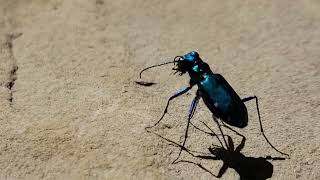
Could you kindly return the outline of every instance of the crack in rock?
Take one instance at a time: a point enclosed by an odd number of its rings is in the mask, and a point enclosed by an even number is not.
[[[10,93],[10,97],[8,99],[10,103],[11,104],[13,100],[13,93],[12,89],[15,84],[15,82],[17,79],[17,74],[18,66],[16,60],[14,56],[13,49],[13,40],[14,40],[22,35],[22,33],[13,33],[7,35],[5,44],[5,48],[7,48],[9,53],[9,58],[11,62],[11,65],[9,74],[8,81],[5,85],[5,87],[7,87]]]

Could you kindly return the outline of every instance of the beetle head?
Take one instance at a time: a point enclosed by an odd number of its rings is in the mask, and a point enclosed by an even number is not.
[[[180,72],[179,75],[182,75],[193,68],[193,66],[197,64],[198,62],[202,62],[202,60],[200,58],[198,53],[194,51],[192,51],[182,56],[176,56],[174,59],[174,61],[171,61],[155,65],[151,66],[148,67],[140,71],[140,77],[141,79],[141,74],[145,71],[152,68],[168,64],[174,63],[175,67],[172,69],[177,71],[173,74]]]
[[[194,51],[192,51],[182,56],[176,56],[174,59],[174,64],[177,66],[172,69],[177,71],[175,73],[181,72],[178,74],[181,75],[182,75],[188,71],[191,70],[194,65],[199,61],[201,61],[201,60],[198,53]]]

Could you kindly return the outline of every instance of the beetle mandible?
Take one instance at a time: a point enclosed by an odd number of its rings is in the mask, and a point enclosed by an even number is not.
[[[244,103],[251,100],[255,100],[260,127],[260,130],[265,139],[272,148],[283,155],[289,156],[289,155],[280,151],[272,145],[264,133],[262,125],[258,103],[258,98],[255,96],[249,96],[241,99],[238,95],[224,78],[222,75],[213,73],[208,64],[203,61],[195,51],[192,51],[182,56],[176,56],[173,61],[151,66],[144,69],[140,73],[140,79],[142,73],[146,70],[155,67],[173,63],[175,72],[174,74],[179,73],[180,76],[188,72],[190,79],[189,86],[181,89],[168,99],[165,109],[160,119],[152,126],[146,128],[146,129],[151,128],[159,124],[166,114],[171,100],[184,94],[190,90],[193,86],[197,85],[198,89],[189,109],[188,120],[184,140],[181,147],[184,147],[188,134],[188,130],[190,125],[190,121],[193,116],[200,98],[202,98],[205,104],[212,113],[213,118],[218,125],[220,131],[225,144],[228,145],[225,139],[221,128],[216,118],[229,125],[239,128],[245,128],[248,124],[248,114],[247,109]],[[182,148],[181,148],[178,156],[174,163],[179,158]]]

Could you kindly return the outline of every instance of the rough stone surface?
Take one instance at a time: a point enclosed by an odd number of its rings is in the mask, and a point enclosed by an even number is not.
[[[221,1],[215,0],[194,1],[188,0],[165,1],[161,0],[120,0],[116,1],[106,0],[50,0],[46,1],[36,0],[0,0],[0,179],[188,179],[208,179],[215,178],[200,168],[188,163],[171,164],[177,155],[179,149],[158,137],[145,131],[145,127],[155,122],[161,115],[167,99],[179,87],[187,85],[188,76],[172,76],[170,65],[153,69],[144,73],[143,80],[157,82],[152,87],[137,86],[138,72],[145,67],[170,60],[191,50],[196,50],[215,72],[222,74],[241,96],[256,94],[260,99],[261,114],[266,135],[277,148],[290,154],[290,159],[279,161],[270,161],[273,165],[272,179],[320,179],[320,6],[320,2],[316,0],[293,1],[289,0],[276,1],[234,0]],[[169,113],[154,131],[176,142],[182,142],[186,125],[187,109],[194,95],[196,87],[190,93],[174,101],[169,108]],[[268,145],[259,132],[255,103],[248,102],[250,124],[243,130],[237,130],[246,136],[247,140],[242,153],[248,157],[281,156]],[[219,142],[191,128],[187,148],[208,153],[208,147]],[[192,122],[202,127],[200,121],[206,121],[216,131],[218,130],[202,100]],[[222,162],[201,160],[202,164],[215,174],[219,172]],[[228,169],[221,179],[236,179],[240,175],[233,169]],[[180,158],[201,162],[184,152]],[[230,131],[224,130],[232,136],[237,146],[240,139]]]

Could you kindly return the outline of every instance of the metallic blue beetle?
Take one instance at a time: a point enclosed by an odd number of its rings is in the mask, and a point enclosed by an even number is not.
[[[224,78],[219,74],[214,74],[209,67],[208,64],[203,62],[200,58],[197,52],[193,51],[181,57],[179,57],[177,70],[181,72],[188,72],[191,78],[190,83],[190,87],[196,84],[199,88],[197,94],[199,96],[203,98],[204,102],[213,114],[215,117],[219,118],[228,124],[237,127],[242,128],[247,126],[248,120],[248,116],[246,107],[243,102]]]
[[[255,99],[261,131],[264,137],[273,149],[282,154],[287,156],[289,155],[276,149],[268,140],[263,131],[260,115],[258,104],[258,98],[255,96],[251,96],[241,99],[229,84],[223,77],[222,75],[213,73],[207,63],[203,62],[198,53],[194,51],[192,51],[182,56],[176,56],[173,62],[167,62],[162,64],[151,66],[142,70],[140,73],[140,78],[143,71],[154,67],[172,63],[176,66],[172,69],[176,71],[175,74],[179,72],[179,76],[188,72],[190,79],[189,86],[179,90],[172,96],[168,100],[166,107],[162,116],[153,126],[147,127],[147,129],[156,126],[163,118],[166,113],[171,100],[184,94],[190,90],[195,85],[199,86],[196,95],[190,106],[187,127],[185,132],[185,136],[182,147],[184,147],[187,138],[190,121],[194,114],[198,102],[201,97],[206,105],[212,113],[214,119],[217,124],[227,147],[228,147],[221,128],[217,120],[217,118],[221,119],[224,123],[240,128],[246,127],[248,123],[248,116],[247,109],[244,102]],[[180,156],[182,148],[181,149],[179,155]]]

